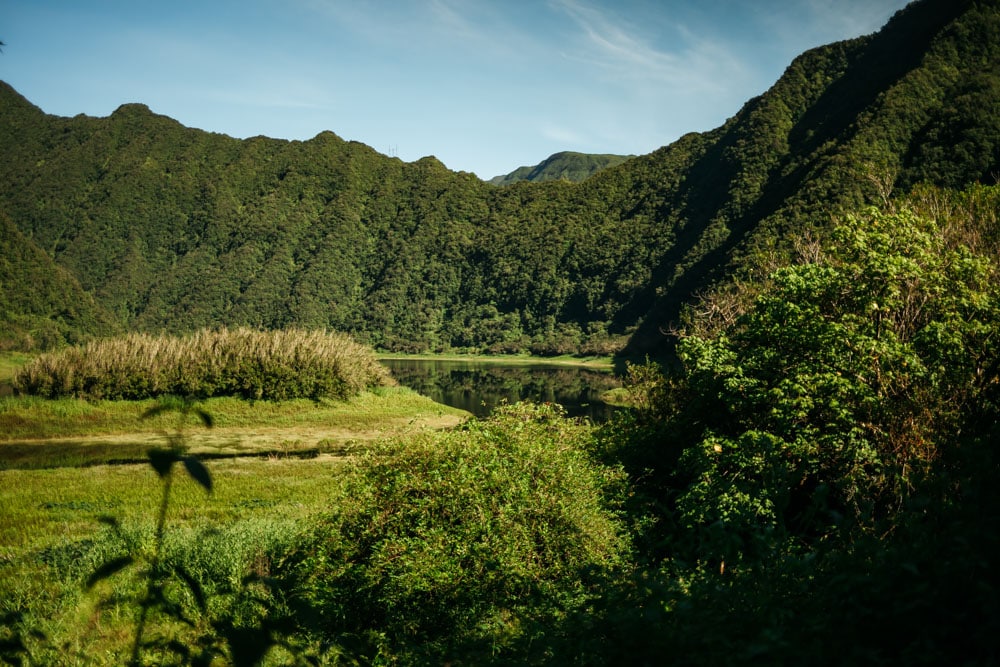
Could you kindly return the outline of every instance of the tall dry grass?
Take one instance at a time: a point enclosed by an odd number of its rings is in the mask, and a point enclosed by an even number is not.
[[[169,394],[204,397],[237,396],[249,399],[284,400],[294,398],[348,398],[368,388],[394,384],[388,370],[378,362],[371,350],[340,333],[294,329],[263,332],[244,328],[232,330],[203,330],[184,336],[134,334],[96,341],[37,357],[17,372],[12,383],[16,392],[52,398],[71,396],[96,399],[137,400]]]

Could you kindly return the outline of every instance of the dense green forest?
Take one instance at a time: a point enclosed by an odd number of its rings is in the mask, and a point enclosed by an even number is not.
[[[495,187],[467,173],[453,173],[431,156],[408,164],[327,132],[301,143],[257,137],[245,140],[189,129],[138,104],[124,105],[107,118],[47,116],[7,86],[0,89],[0,209],[20,234],[5,227],[5,242],[29,247],[19,252],[64,268],[50,305],[13,303],[5,312],[6,346],[47,343],[39,313],[82,336],[102,331],[106,323],[121,330],[184,332],[207,326],[318,327],[339,330],[382,349],[654,353],[672,345],[669,332],[693,298],[733,275],[749,280],[790,252],[796,240],[811,230],[824,235],[833,216],[925,182],[950,187],[994,180],[1000,148],[997,13],[993,3],[925,0],[902,10],[877,34],[810,50],[794,60],[774,86],[713,132],[688,135],[653,153],[600,171],[581,183],[555,181]],[[74,281],[94,301],[74,300],[75,315],[63,312]],[[5,292],[31,291],[26,274],[14,272]]]
[[[0,311],[4,328],[2,344],[29,349],[54,347],[64,342],[76,342],[82,337],[114,333],[121,327],[109,313],[99,306],[92,295],[84,291],[69,271],[55,263],[52,258],[25,237],[8,218],[0,214]]]

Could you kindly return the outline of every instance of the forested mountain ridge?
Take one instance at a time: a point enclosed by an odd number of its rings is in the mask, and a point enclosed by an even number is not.
[[[139,105],[124,105],[107,118],[47,116],[4,84],[0,93],[0,207],[26,239],[71,273],[123,329],[179,332],[204,326],[321,327],[343,330],[379,347],[410,350],[457,348],[551,352],[656,350],[670,341],[664,334],[694,296],[729,275],[749,277],[811,227],[821,232],[833,216],[923,181],[950,187],[991,179],[1000,169],[1000,16],[996,1],[921,0],[904,9],[880,33],[807,51],[793,62],[776,84],[713,132],[686,135],[669,146],[601,171],[579,184],[557,181],[494,187],[467,173],[453,173],[432,157],[407,164],[325,131],[308,142],[291,142],[257,137],[243,141],[182,126]]]
[[[582,181],[603,169],[620,164],[634,156],[630,155],[602,154],[590,154],[568,151],[552,154],[540,163],[533,166],[523,166],[505,175],[499,175],[488,180],[493,185],[507,185],[521,181],[538,182],[563,179],[573,182]]]
[[[116,333],[119,329],[112,316],[97,303],[92,296],[84,291],[77,280],[65,269],[55,264],[50,257],[22,234],[7,217],[0,214],[0,333],[0,350],[10,347],[31,349],[51,347],[63,341],[75,342],[86,337]]]

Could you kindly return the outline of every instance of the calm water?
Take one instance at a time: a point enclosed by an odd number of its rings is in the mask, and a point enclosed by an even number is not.
[[[560,403],[571,417],[587,417],[596,422],[605,421],[615,409],[599,399],[604,391],[622,385],[619,379],[614,373],[578,367],[540,364],[522,365],[511,365],[443,360],[381,359],[399,382],[438,402],[466,410],[478,416],[487,416],[494,407],[503,401],[511,403],[523,400]]]

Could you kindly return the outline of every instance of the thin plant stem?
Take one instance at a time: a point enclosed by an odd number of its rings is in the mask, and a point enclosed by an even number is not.
[[[140,617],[137,625],[130,664],[136,666],[140,665],[140,655],[142,638],[149,610],[153,603],[154,593],[160,577],[160,563],[165,523],[172,483],[172,473],[167,473],[164,478],[164,488],[155,533],[155,548],[149,576],[145,598],[141,606]]]

